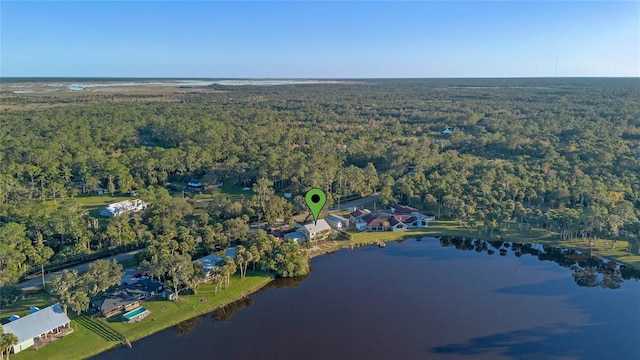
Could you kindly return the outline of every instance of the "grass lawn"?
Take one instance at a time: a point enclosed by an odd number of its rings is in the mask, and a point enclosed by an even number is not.
[[[112,196],[108,194],[102,195],[80,196],[70,198],[65,200],[78,203],[83,210],[88,212],[90,216],[100,219],[101,225],[105,225],[108,218],[100,215],[100,209],[105,206],[109,204],[114,203],[125,200],[130,200],[135,199],[135,197],[127,196]]]
[[[11,359],[19,360],[34,359],[59,360],[76,359],[84,359],[109,349],[119,344],[119,341],[109,341],[91,329],[86,327],[73,319],[70,325],[76,330],[64,338],[47,345],[37,350],[32,347],[12,356]]]
[[[125,200],[132,200],[136,197],[126,196],[113,196],[106,194],[104,195],[79,196],[71,198],[72,201],[78,203],[83,209],[88,210],[93,210],[98,209],[107,205],[113,203]]]
[[[198,194],[194,195],[194,199],[205,201],[211,199],[215,197],[226,197],[233,201],[238,201],[243,196],[247,199],[251,198],[255,193],[251,190],[242,190],[242,186],[226,184],[221,187],[216,188],[215,192],[212,194],[207,193],[205,194]]]
[[[99,321],[109,324],[112,328],[126,336],[129,341],[134,341],[199,315],[207,313],[223,305],[230,303],[247,295],[261,288],[273,278],[269,275],[264,273],[249,273],[246,278],[241,279],[237,276],[232,277],[229,288],[223,290],[216,295],[211,284],[200,285],[197,295],[181,295],[179,300],[175,301],[161,300],[144,302],[143,306],[152,312],[140,322],[130,324],[122,322],[120,317],[116,316],[113,321],[102,318]]]

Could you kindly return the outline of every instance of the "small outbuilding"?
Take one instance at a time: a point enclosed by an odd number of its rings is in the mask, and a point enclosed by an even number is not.
[[[188,181],[187,188],[188,190],[197,191],[201,191],[203,188],[203,184],[201,180],[196,179],[192,179]]]
[[[344,218],[340,216],[332,214],[328,215],[324,219],[332,228],[337,230],[342,229],[348,228],[349,224],[349,219]]]
[[[306,240],[306,238],[304,234],[302,232],[298,231],[294,231],[294,232],[287,233],[283,235],[284,239],[287,240],[293,240],[299,243],[300,243]]]

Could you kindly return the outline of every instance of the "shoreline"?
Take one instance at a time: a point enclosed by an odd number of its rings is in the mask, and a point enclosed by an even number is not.
[[[530,233],[519,232],[508,229],[507,233],[500,238],[496,235],[492,238],[485,234],[478,235],[477,231],[471,232],[461,227],[453,220],[436,220],[431,223],[435,224],[426,228],[417,228],[394,232],[370,232],[348,231],[351,236],[351,240],[335,240],[329,244],[325,243],[318,246],[319,250],[310,249],[309,259],[328,253],[344,249],[352,249],[358,247],[374,245],[380,242],[385,242],[404,240],[411,238],[428,237],[438,238],[444,236],[469,238],[490,241],[502,241],[514,243],[537,244],[549,245],[558,248],[572,249],[584,253],[592,252],[592,255],[630,266],[640,271],[640,254],[630,254],[625,252],[628,242],[627,240],[618,240],[615,250],[610,252],[602,249],[604,243],[611,243],[611,239],[599,239],[594,241],[596,245],[590,248],[582,243],[587,240],[579,239],[561,240],[552,238],[553,233],[549,233],[539,229],[534,230]]]
[[[150,315],[141,322],[129,324],[118,321],[111,322],[104,318],[91,319],[85,315],[80,323],[77,316],[72,317],[71,326],[76,330],[69,336],[54,342],[36,350],[32,347],[17,354],[12,354],[11,358],[19,360],[24,359],[43,359],[52,360],[87,359],[136,341],[186,321],[212,312],[218,309],[250,295],[262,289],[274,279],[273,275],[259,272],[248,273],[244,279],[232,278],[229,288],[221,290],[215,295],[212,284],[202,284],[195,295],[182,295],[179,300],[173,301],[158,299],[142,303],[145,307],[151,311]],[[119,341],[107,340],[90,328],[96,326],[107,328],[124,338]],[[91,323],[86,324],[87,320]]]
[[[180,312],[177,316],[169,318],[165,321],[156,323],[153,327],[149,321],[124,325],[120,322],[110,323],[106,318],[100,318],[94,321],[114,328],[131,343],[188,320],[207,314],[257,292],[275,279],[272,275],[264,273],[251,273],[244,279],[236,278],[232,281],[228,298],[221,297],[228,289],[223,290],[216,294],[205,296],[210,293],[209,288],[213,287],[209,284],[203,284],[196,295],[183,295],[178,301],[157,301],[145,302],[145,306],[158,311],[158,305],[174,306]],[[586,252],[590,251],[573,240],[561,241],[549,238],[550,233],[540,238],[542,231],[538,230],[535,236],[525,238],[510,236],[505,236],[491,239],[484,236],[475,236],[471,233],[465,233],[456,223],[453,230],[444,226],[451,225],[452,221],[436,221],[437,226],[431,226],[427,228],[413,229],[400,232],[349,232],[351,240],[337,240],[318,244],[308,250],[309,259],[336,251],[374,245],[381,242],[386,242],[406,240],[411,238],[428,237],[437,238],[443,236],[462,237],[494,241],[505,241],[515,243],[534,243]],[[594,255],[631,266],[636,269],[640,270],[640,256],[634,255],[628,255],[632,261],[622,261],[619,254],[606,255],[596,249],[592,249]],[[115,342],[96,349],[90,353],[78,354],[78,359],[85,359],[119,347],[123,343]],[[259,277],[260,281],[245,288],[239,293],[233,293],[234,288],[240,287],[251,277]],[[196,297],[207,298],[206,303],[197,307],[190,302],[197,301]],[[37,351],[40,355],[49,347],[55,351],[57,341]],[[26,351],[13,356],[18,360],[30,355],[31,351]],[[70,359],[67,352],[64,359]],[[609,240],[597,240],[604,243]],[[184,308],[192,305],[192,309]],[[219,302],[214,300],[217,295]],[[79,327],[76,321],[75,328]],[[30,354],[20,356],[25,353]]]

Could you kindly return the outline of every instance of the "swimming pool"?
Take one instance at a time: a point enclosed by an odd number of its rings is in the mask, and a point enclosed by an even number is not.
[[[136,321],[138,321],[147,316],[150,312],[149,310],[144,307],[140,307],[123,314],[123,319],[127,322]]]

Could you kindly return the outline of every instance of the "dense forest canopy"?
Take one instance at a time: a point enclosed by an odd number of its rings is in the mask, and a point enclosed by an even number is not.
[[[1,95],[0,142],[0,261],[3,283],[12,283],[29,268],[53,260],[131,243],[175,242],[183,254],[194,255],[205,248],[247,238],[246,223],[250,217],[286,218],[301,207],[277,203],[273,192],[290,192],[299,195],[313,186],[327,190],[330,203],[347,196],[366,195],[378,190],[384,203],[400,202],[420,207],[437,208],[471,227],[480,226],[498,228],[504,223],[535,224],[561,233],[564,239],[578,236],[616,238],[622,229],[629,234],[640,234],[640,81],[636,79],[593,79],[479,79],[371,80],[329,84],[272,86],[212,86],[202,91],[177,91],[155,95],[91,92],[39,94],[16,94],[4,89]],[[77,201],[81,195],[92,194],[100,187],[113,194],[137,190],[152,204],[144,214],[102,221],[82,210]],[[191,178],[202,179],[210,189],[218,182],[254,187],[256,198],[210,204],[206,212],[199,212],[195,201],[170,196],[165,189],[176,190]]]

